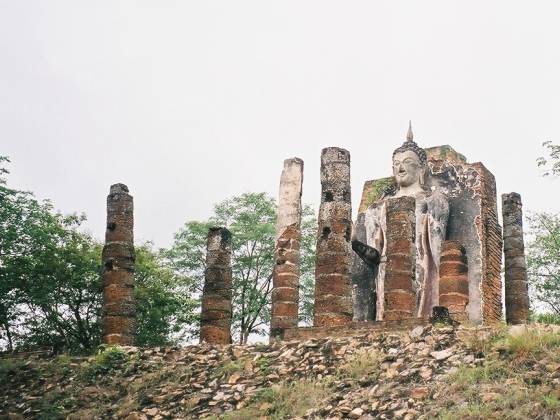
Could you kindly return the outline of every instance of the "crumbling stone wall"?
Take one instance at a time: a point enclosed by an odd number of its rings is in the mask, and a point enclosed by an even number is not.
[[[128,187],[123,184],[115,184],[110,187],[110,192],[107,198],[107,222],[104,248],[102,254],[103,269],[102,273],[103,283],[103,307],[102,311],[103,339],[104,344],[127,345],[134,345],[136,325],[136,317],[134,295],[134,272],[135,258],[133,234],[133,197],[129,193]]]
[[[385,321],[400,320],[414,317],[416,312],[416,297],[413,287],[416,270],[416,230],[415,201],[414,197],[389,198],[386,203],[387,232],[386,241],[386,258],[383,279],[383,295],[378,295],[378,310]]]
[[[209,228],[207,240],[207,248],[205,278],[202,297],[200,341],[212,344],[231,344],[232,292],[231,247],[231,233],[226,228],[220,227]]]
[[[342,325],[352,321],[351,280],[350,276],[351,260],[351,235],[352,227],[350,173],[350,153],[346,150],[334,147],[322,149],[321,162],[321,179],[322,191],[318,222],[317,255],[315,277],[315,301],[314,326],[325,326]]]
[[[504,230],[505,281],[505,295],[506,321],[511,324],[520,324],[528,322],[529,314],[529,304],[527,274],[523,235],[522,208],[521,196],[517,193],[514,192],[502,195],[502,207]]]
[[[465,248],[468,261],[469,293],[469,302],[467,308],[468,319],[475,323],[500,321],[502,308],[501,288],[502,232],[498,220],[496,187],[495,178],[482,163],[468,163],[465,157],[446,145],[425,149],[428,157],[429,172],[425,187],[440,190],[449,201],[449,214],[446,239],[459,241]],[[365,228],[361,215],[382,196],[385,189],[395,184],[393,176],[365,182],[355,230],[358,237]],[[356,270],[352,273],[355,283],[363,283],[368,274],[363,264],[355,263]],[[360,257],[354,256],[354,260]]]
[[[468,263],[465,248],[457,241],[443,241],[440,263],[439,303],[439,305],[447,308],[451,317],[455,320],[459,321],[467,319],[467,314],[466,309],[468,302],[469,291],[468,272]]]
[[[301,204],[303,173],[303,160],[297,158],[285,159],[280,182],[277,220],[276,229],[275,265],[273,271],[273,282],[271,320],[271,340],[283,338],[284,329],[297,327],[298,319],[300,262],[301,218]]]

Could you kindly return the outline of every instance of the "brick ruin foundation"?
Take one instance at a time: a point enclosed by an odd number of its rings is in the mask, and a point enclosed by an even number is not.
[[[318,221],[318,231],[315,279],[315,289],[314,326],[328,326],[343,325],[352,321],[351,279],[350,275],[351,261],[351,247],[350,243],[352,226],[350,175],[350,153],[346,150],[334,147],[322,149],[321,160],[321,182],[322,190]]]
[[[400,154],[393,166],[394,176],[366,182],[355,224],[352,220],[350,176],[350,152],[333,146],[322,150],[320,176],[322,188],[316,248],[314,321],[312,327],[298,327],[303,161],[298,158],[285,159],[280,182],[274,265],[272,279],[270,340],[314,337],[353,329],[398,327],[404,325],[423,325],[427,320],[426,309],[446,310],[454,320],[487,323],[499,321],[502,315],[501,276],[502,250],[505,257],[505,302],[507,323],[528,323],[529,305],[527,274],[523,238],[521,197],[517,193],[503,194],[502,201],[504,232],[498,222],[495,177],[480,163],[468,163],[466,159],[447,145],[420,150],[410,137],[394,154]],[[106,242],[103,252],[103,342],[110,344],[130,345],[134,343],[136,325],[134,289],[133,200],[124,184],[112,185],[107,202],[107,221]],[[211,228],[208,234],[205,279],[202,300],[200,341],[215,344],[231,344],[232,293],[231,234],[226,228]],[[402,166],[399,156],[417,156],[426,176],[420,184],[423,195],[395,194],[396,176],[401,177],[397,188],[401,188],[409,172],[395,172],[396,165]],[[381,234],[381,241],[368,242],[367,237]],[[433,234],[442,239],[432,244]]]
[[[502,231],[498,221],[495,177],[480,163],[468,163],[465,157],[448,146],[440,146],[424,149],[427,155],[428,175],[426,179],[426,189],[437,190],[448,200],[449,210],[445,239],[456,241],[464,248],[467,261],[468,295],[465,318],[475,323],[500,321],[502,315],[501,274],[502,250]],[[367,209],[376,204],[387,190],[394,188],[395,182],[394,176],[365,182],[360,205],[354,228],[358,237],[365,235],[364,219]],[[352,276],[355,288],[368,287],[368,280],[371,276],[371,271],[354,255]]]
[[[207,240],[207,247],[205,279],[202,297],[201,316],[200,341],[212,344],[231,344],[232,292],[231,247],[231,233],[225,228],[221,227],[209,228]]]
[[[102,273],[103,287],[103,306],[102,310],[103,340],[104,344],[119,345],[134,345],[136,324],[136,317],[134,295],[134,272],[135,258],[133,234],[133,200],[126,185],[122,184],[115,184],[110,187],[110,192],[107,198],[107,220],[105,242],[102,254],[103,269]]]
[[[521,196],[517,193],[502,194],[502,208],[504,228],[505,284],[505,297],[506,319],[507,323],[514,324],[520,324],[527,323],[529,318],[529,304],[527,274],[523,235],[522,208]]]
[[[276,232],[275,263],[273,270],[273,280],[270,340],[281,339],[286,328],[296,328],[298,323],[299,287],[300,265],[300,246],[301,234],[300,230],[302,205],[301,203],[303,176],[303,162],[300,158],[285,159],[280,182]]]

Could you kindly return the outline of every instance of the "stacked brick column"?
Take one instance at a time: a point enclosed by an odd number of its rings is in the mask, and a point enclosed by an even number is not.
[[[466,309],[468,302],[469,293],[468,264],[466,252],[465,248],[457,241],[443,241],[440,262],[439,301],[439,305],[447,308],[452,318],[459,321],[468,319]]]
[[[231,260],[231,233],[225,228],[218,227],[209,229],[207,240],[207,247],[205,280],[202,298],[200,341],[212,344],[231,344],[231,334],[230,330],[232,314],[232,283]]]
[[[102,254],[103,268],[102,276],[103,280],[103,303],[102,318],[103,328],[103,342],[107,344],[126,345],[133,345],[135,340],[136,317],[135,312],[134,289],[134,269],[135,259],[133,235],[133,200],[126,185],[122,184],[115,184],[110,187],[110,192],[107,198],[107,225],[105,243]]]
[[[412,196],[387,199],[386,208],[387,225],[386,240],[386,263],[384,283],[383,320],[397,320],[415,317],[416,309],[416,300],[413,288],[413,281],[415,277],[416,262],[415,229],[415,200]]]
[[[322,191],[318,222],[318,234],[315,279],[315,303],[314,326],[333,326],[346,324],[352,322],[351,278],[350,274],[351,262],[351,232],[352,228],[351,211],[350,166],[350,153],[346,150],[334,147],[322,149],[321,162],[321,179]]]
[[[298,325],[300,243],[301,235],[300,229],[301,221],[301,202],[303,175],[303,161],[298,158],[284,160],[284,167],[281,177],[280,184],[277,223],[275,255],[275,265],[273,271],[272,307],[271,322],[271,329],[270,340],[281,339],[286,328],[294,328]]]
[[[504,241],[505,271],[505,292],[506,322],[512,324],[520,324],[528,322],[529,312],[529,304],[527,274],[524,247],[522,219],[522,204],[520,195],[517,193],[502,194],[503,231]]]

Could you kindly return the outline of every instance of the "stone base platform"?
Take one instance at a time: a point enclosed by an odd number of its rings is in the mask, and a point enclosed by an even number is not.
[[[399,331],[411,329],[419,325],[424,326],[429,324],[429,320],[424,318],[410,318],[402,320],[382,321],[354,321],[346,325],[326,327],[302,327],[285,329],[283,339],[286,340],[305,340],[313,338],[338,337],[351,336],[366,334],[370,332],[391,331]]]

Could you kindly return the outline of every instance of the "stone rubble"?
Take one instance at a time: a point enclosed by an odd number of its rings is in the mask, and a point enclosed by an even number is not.
[[[96,417],[86,410],[102,402],[104,411],[101,417],[124,418],[129,420],[206,418],[215,417],[256,404],[262,411],[270,408],[270,402],[259,403],[259,395],[264,391],[287,382],[302,380],[329,381],[331,391],[324,401],[306,412],[303,418],[310,419],[384,419],[393,418],[410,419],[427,418],[431,403],[437,400],[437,385],[460,366],[478,366],[484,363],[484,357],[465,343],[475,335],[480,338],[490,334],[492,327],[436,326],[426,325],[403,331],[388,331],[365,333],[351,337],[322,338],[303,341],[274,342],[270,345],[258,344],[244,346],[203,344],[184,347],[142,349],[133,347],[123,347],[130,359],[125,366],[112,373],[97,377],[95,385],[82,388],[77,394],[80,402],[70,418]],[[0,418],[9,413],[19,413],[26,417],[37,417],[40,401],[51,384],[44,379],[32,385],[24,383],[20,385],[0,384]],[[345,375],[345,367],[359,356],[375,354],[373,374],[369,369],[363,376],[354,367],[354,375]],[[74,370],[56,384],[58,393],[77,385],[77,369],[89,365],[91,358],[72,365]],[[544,361],[542,369],[534,372],[536,377],[543,374],[560,376],[560,365]],[[490,401],[494,398],[490,390],[481,398]],[[14,384],[23,379],[19,375],[10,379]],[[29,362],[29,373],[33,364]]]

